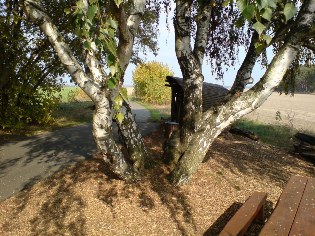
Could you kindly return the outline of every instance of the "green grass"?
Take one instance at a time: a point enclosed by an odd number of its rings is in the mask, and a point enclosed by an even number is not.
[[[145,103],[138,100],[133,99],[135,98],[130,98],[130,100],[132,100],[138,103],[148,109],[150,113],[150,121],[153,122],[160,122],[162,118],[163,119],[167,119],[170,118],[171,114],[171,110],[170,105],[157,105]]]
[[[69,126],[76,125],[83,123],[88,123],[92,122],[93,108],[92,110],[93,102],[86,99],[81,101],[69,100],[72,97],[68,95],[79,94],[81,90],[79,87],[74,87],[66,86],[60,91],[61,98],[61,102],[58,107],[55,111],[53,115],[55,121],[55,125],[59,127]],[[82,91],[81,94],[82,96]]]
[[[92,110],[93,102],[91,101],[86,101],[82,102],[75,102],[61,103],[54,113],[53,116],[55,120],[55,124],[60,127],[76,125],[83,123],[91,123],[92,119],[93,109]]]
[[[47,131],[51,131],[57,129],[70,126],[78,125],[84,123],[92,123],[93,108],[92,110],[93,102],[88,100],[78,101],[73,100],[73,98],[71,102],[69,99],[70,98],[69,93],[80,91],[80,88],[76,87],[65,86],[60,92],[61,99],[60,103],[52,115],[54,121],[47,124],[33,125],[28,125],[15,130],[5,131],[1,130],[0,133],[1,138],[5,141],[13,140],[18,138],[22,136],[29,136]],[[82,99],[82,96],[79,98]]]
[[[63,103],[67,103],[68,101],[69,96],[68,96],[70,92],[75,92],[80,90],[80,88],[75,86],[64,86],[61,91],[60,93],[61,97],[61,102]]]
[[[290,140],[292,137],[296,132],[296,130],[290,127],[277,125],[265,124],[248,120],[244,119],[240,119],[242,120],[237,121],[234,125],[239,128],[250,131],[256,134],[260,138],[260,142],[278,147],[283,148],[287,148],[291,146],[291,142]]]

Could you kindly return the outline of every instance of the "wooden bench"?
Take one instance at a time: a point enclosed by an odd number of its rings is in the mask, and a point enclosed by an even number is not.
[[[250,225],[255,219],[259,219],[263,220],[263,207],[265,200],[266,202],[267,195],[266,193],[258,192],[254,192],[246,201],[226,225],[219,235],[222,236],[240,236],[244,234],[247,230]]]
[[[310,236],[315,235],[315,178],[311,178],[296,176],[291,177],[283,191],[273,212],[269,219],[263,228],[259,235],[262,236],[285,235],[295,235]]]

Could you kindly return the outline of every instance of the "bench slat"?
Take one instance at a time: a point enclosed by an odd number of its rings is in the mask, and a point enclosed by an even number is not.
[[[315,233],[315,179],[313,178],[309,178],[305,189],[303,197],[301,201],[300,206],[290,232],[290,235],[314,235]]]
[[[282,193],[280,197],[276,207],[273,213],[263,228],[259,235],[262,236],[279,235],[277,236],[285,235],[289,235],[290,230],[294,219],[301,201],[302,196],[307,182],[307,177],[294,176],[290,178],[290,179]]]
[[[249,197],[239,210],[236,213],[226,225],[222,231],[221,230],[220,236],[239,236],[244,234],[250,225],[257,216],[261,213],[262,213],[263,207],[264,202],[266,201],[267,195],[266,193],[256,192],[254,192],[251,197]]]

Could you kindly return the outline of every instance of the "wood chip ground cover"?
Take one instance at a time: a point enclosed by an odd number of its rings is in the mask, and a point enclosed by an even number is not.
[[[146,173],[140,182],[127,184],[119,180],[111,179],[106,176],[101,160],[95,159],[84,161],[69,167],[38,183],[29,189],[0,203],[0,235],[132,235],[217,235],[229,219],[247,198],[255,191],[263,191],[268,193],[266,218],[269,216],[285,184],[291,175],[315,176],[314,164],[270,146],[266,146],[247,139],[226,133],[218,138],[209,152],[205,161],[188,185],[177,187],[170,185],[166,179],[167,169],[157,165]],[[150,149],[151,156],[158,162],[161,155],[163,139],[159,131],[144,140]],[[247,235],[257,235],[262,225],[254,223]]]

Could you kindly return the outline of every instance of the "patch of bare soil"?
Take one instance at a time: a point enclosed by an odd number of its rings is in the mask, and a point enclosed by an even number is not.
[[[269,215],[290,175],[315,176],[314,165],[276,148],[259,144],[247,139],[229,134],[225,134],[217,139],[208,154],[207,158],[189,184],[182,187],[175,187],[169,184],[165,177],[168,170],[157,165],[146,173],[140,182],[128,184],[118,180],[108,178],[104,173],[102,161],[97,159],[80,162],[36,184],[29,189],[0,203],[0,235],[132,235],[217,235],[229,219],[247,198],[255,191],[263,191],[268,193],[267,211],[266,219]],[[161,155],[162,137],[157,133],[145,139],[152,156],[158,162]],[[255,224],[250,230],[248,235],[256,235],[262,225]]]

